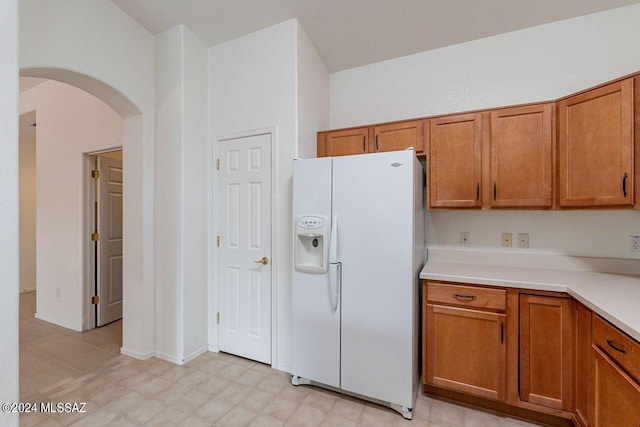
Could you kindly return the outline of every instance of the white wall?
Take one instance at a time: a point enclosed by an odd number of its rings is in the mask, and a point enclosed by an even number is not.
[[[182,183],[183,205],[182,222],[183,226],[184,270],[184,296],[183,359],[187,361],[207,350],[208,338],[208,278],[210,254],[209,249],[209,219],[208,214],[209,184],[208,171],[210,148],[207,137],[208,128],[207,57],[207,50],[203,43],[185,28],[183,44],[184,69],[183,74],[184,91],[183,162],[183,179]]]
[[[329,124],[329,73],[315,47],[302,27],[298,23],[297,30],[297,75],[298,79],[297,92],[298,136],[298,149],[297,158],[313,158],[317,156],[317,132],[328,128]]]
[[[273,367],[287,371],[290,366],[291,339],[291,234],[292,160],[299,154],[314,154],[315,134],[328,121],[327,72],[317,53],[295,19],[268,28],[209,49],[209,82],[210,134],[214,141],[233,135],[250,134],[252,130],[270,128],[276,129],[272,140],[273,174],[272,202],[277,208],[272,218],[273,254],[273,290],[277,301],[272,306],[276,319],[273,328],[276,337]],[[217,345],[217,329],[212,328],[210,342],[215,349]],[[215,280],[212,293],[213,306],[217,308],[217,284]],[[214,225],[218,206],[213,204]],[[325,93],[313,94],[308,91],[319,89]],[[307,111],[306,107],[316,101],[317,105]],[[217,153],[217,144],[213,143],[213,152]],[[218,184],[214,180],[213,189]]]
[[[124,296],[123,319],[123,352],[136,357],[148,357],[153,353],[154,343],[153,246],[153,143],[154,121],[154,37],[109,0],[58,0],[54,2],[43,0],[20,0],[20,67],[22,75],[52,78],[74,84],[106,102],[125,119],[123,132],[125,184],[123,220],[125,240],[124,244],[123,287]]]
[[[0,1],[0,100],[0,153],[0,219],[0,272],[2,279],[0,287],[0,340],[2,347],[0,354],[0,402],[19,402],[18,381],[18,285],[19,281],[18,240],[19,225],[18,220],[18,118],[16,113],[18,109],[18,29],[17,25],[18,7],[18,0]],[[0,424],[10,427],[19,425],[18,413],[8,414],[0,413]]]
[[[155,159],[156,163],[155,210],[155,246],[154,250],[155,270],[156,337],[156,353],[166,359],[176,357],[180,347],[180,330],[182,325],[177,323],[181,321],[182,256],[180,241],[182,232],[180,214],[182,148],[181,133],[182,114],[181,61],[181,27],[175,27],[155,37],[156,85],[155,97],[156,101],[156,136]]]
[[[83,224],[85,175],[84,154],[122,146],[123,119],[103,102],[88,93],[69,85],[54,81],[49,81],[20,94],[20,113],[36,110],[38,139],[36,150],[36,236],[38,297],[36,314],[38,318],[79,331],[83,329],[83,306],[82,298],[85,285],[84,250],[87,238]],[[61,294],[57,298],[58,287]]]
[[[28,133],[20,131],[19,138],[19,235],[20,282],[19,287],[22,292],[35,290],[36,286],[36,139],[35,128]]]
[[[633,72],[640,71],[640,4],[540,26],[331,74],[331,128],[342,127],[554,99]],[[501,232],[528,232],[530,236],[530,251],[547,252],[594,256],[640,258],[640,254],[627,252],[628,234],[640,234],[640,211],[606,211],[536,212],[506,211],[477,212],[471,211],[432,211],[427,226],[427,246],[458,246],[460,231],[471,231],[471,247],[496,249],[501,246]]]
[[[181,24],[156,36],[156,154],[155,230],[156,322],[156,356],[181,364],[207,350],[207,276],[208,272],[207,229],[207,122],[206,81],[207,52],[205,46],[187,29]]]

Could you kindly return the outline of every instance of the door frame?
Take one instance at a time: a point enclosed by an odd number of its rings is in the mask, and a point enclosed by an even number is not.
[[[83,159],[83,216],[83,241],[81,245],[83,249],[83,271],[84,285],[82,288],[82,310],[83,314],[82,323],[82,330],[87,331],[96,328],[96,319],[93,305],[90,300],[94,293],[95,285],[95,271],[94,244],[89,238],[93,232],[93,223],[95,192],[94,182],[91,173],[94,167],[93,159],[97,156],[101,154],[118,151],[124,151],[123,146],[119,146],[102,150],[82,153]]]
[[[271,273],[270,277],[271,295],[271,367],[278,366],[277,350],[278,328],[277,318],[278,308],[278,286],[276,286],[279,268],[280,264],[274,237],[279,235],[278,217],[281,210],[274,202],[280,182],[277,172],[277,126],[273,125],[217,135],[209,146],[208,182],[210,186],[209,190],[208,211],[208,221],[210,225],[209,238],[209,252],[208,257],[209,263],[209,281],[208,322],[209,326],[208,331],[209,351],[220,352],[219,337],[219,326],[216,322],[216,315],[220,309],[218,276],[220,271],[219,258],[216,243],[216,237],[219,233],[219,219],[217,213],[220,205],[218,176],[216,172],[216,159],[218,158],[220,141],[244,138],[268,134],[271,138],[270,144],[271,164],[271,248]]]

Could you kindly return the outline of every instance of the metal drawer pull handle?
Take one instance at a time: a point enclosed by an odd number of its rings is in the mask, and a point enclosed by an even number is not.
[[[363,152],[366,152],[366,136],[363,136]]]
[[[476,299],[476,296],[472,295],[468,295],[454,294],[454,298],[465,301],[472,301]]]
[[[626,350],[622,348],[617,347],[612,340],[608,340],[606,341],[609,346],[615,350],[621,353],[626,354]]]
[[[622,184],[623,196],[626,197],[627,197],[626,181],[627,181],[628,176],[626,172],[625,172],[623,177]]]

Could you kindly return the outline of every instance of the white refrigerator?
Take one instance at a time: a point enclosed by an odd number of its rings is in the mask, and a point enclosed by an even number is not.
[[[411,420],[419,381],[419,323],[419,271],[425,262],[424,239],[423,169],[412,150],[316,159],[295,159],[294,164],[293,187],[294,249],[292,284],[292,383],[319,385],[387,405]]]

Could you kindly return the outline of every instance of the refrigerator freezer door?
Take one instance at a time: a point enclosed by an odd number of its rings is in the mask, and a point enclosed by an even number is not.
[[[416,281],[413,274],[414,163],[416,159],[413,151],[405,151],[333,158],[333,208],[340,221],[338,245],[339,260],[342,265],[341,314],[341,387],[345,390],[409,408],[413,408],[414,380],[414,310]]]
[[[334,310],[336,288],[332,289],[328,272],[323,274],[309,274],[292,269],[292,375],[315,381],[335,387],[340,387],[340,309]],[[294,160],[293,195],[293,219],[303,216],[320,216],[328,219],[332,218],[331,186],[332,158]]]

